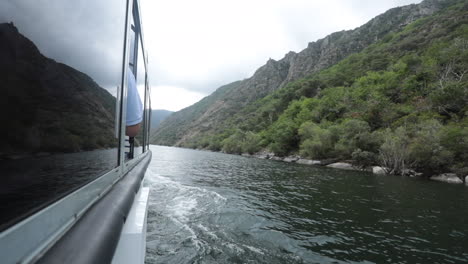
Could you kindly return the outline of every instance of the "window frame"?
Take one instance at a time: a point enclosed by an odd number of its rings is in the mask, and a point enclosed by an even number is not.
[[[125,148],[125,127],[127,92],[127,73],[129,62],[129,33],[131,29],[130,19],[136,11],[137,25],[141,33],[135,35],[140,37],[145,73],[145,107],[148,100],[149,110],[151,106],[150,91],[147,70],[147,57],[143,43],[143,34],[141,27],[139,0],[125,0],[125,17],[121,75],[120,85],[117,90],[116,109],[116,135],[119,141],[117,167],[105,172],[97,178],[14,225],[0,233],[0,255],[5,263],[26,263],[36,261],[49,249],[69,230],[73,227],[86,212],[112,189],[115,184],[119,181],[148,155],[148,150],[131,160],[124,162]],[[149,137],[150,125],[148,118],[152,113],[146,114],[147,110],[145,108],[143,135],[145,139]],[[149,150],[148,140],[144,140],[143,149]]]

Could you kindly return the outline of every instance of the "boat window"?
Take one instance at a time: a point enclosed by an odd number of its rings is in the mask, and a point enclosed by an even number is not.
[[[2,125],[0,132],[0,169],[2,176],[0,187],[0,231],[109,171],[117,166],[119,141],[115,134],[116,95],[121,84],[125,22],[126,0],[80,1],[58,1],[46,0],[31,8],[29,1],[18,1],[13,5],[8,1],[0,3],[0,76],[1,87],[0,106],[0,121]]]
[[[146,101],[145,108],[145,134],[145,148],[144,146],[145,151],[149,150],[149,140],[151,128],[151,104],[150,97],[151,93],[149,84],[148,75],[146,75],[145,82],[145,88],[146,94],[147,96],[145,97]]]
[[[129,67],[134,75],[135,75],[136,71],[135,64],[136,64],[135,47],[136,37],[137,35],[135,31],[136,29],[132,22],[129,39]]]
[[[131,69],[133,76],[129,75],[131,79],[135,77],[137,94],[139,99],[139,103],[141,103],[141,118],[140,127],[137,134],[132,137],[127,136],[126,143],[126,159],[129,160],[139,155],[145,151],[145,145],[147,141],[147,132],[148,125],[147,118],[147,112],[145,109],[149,107],[149,94],[147,91],[147,72],[145,60],[146,59],[143,50],[141,30],[141,24],[139,20],[139,13],[136,5],[133,6],[131,29],[129,38],[129,68]],[[128,115],[134,115],[133,111],[138,109],[134,107],[136,103],[133,100],[134,87],[129,86],[127,93],[127,101]],[[134,120],[130,117],[127,117],[128,120]]]
[[[138,47],[138,50],[137,81],[138,92],[140,96],[141,102],[143,103],[143,107],[144,107],[145,97],[145,78],[146,72],[141,42],[140,40]],[[136,153],[140,154],[143,152],[144,136],[145,126],[146,128],[145,120],[145,116],[143,113],[142,125],[141,123],[142,126],[136,138],[138,141],[138,150],[134,150],[136,151]]]

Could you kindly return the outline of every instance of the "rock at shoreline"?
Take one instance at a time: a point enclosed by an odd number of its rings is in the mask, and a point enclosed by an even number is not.
[[[297,163],[307,165],[321,165],[321,161],[316,160],[300,159],[299,159],[295,162]]]
[[[465,185],[468,185],[468,174],[465,178]]]
[[[372,171],[374,174],[381,175],[385,175],[387,174],[385,168],[383,167],[378,166],[374,166],[373,168],[372,166]]]
[[[270,152],[264,151],[260,152],[259,152],[252,155],[253,156],[257,158],[264,159],[269,159],[273,157],[274,155],[275,154]]]
[[[299,159],[299,157],[295,156],[287,156],[289,157],[285,157],[283,160],[283,161],[288,162],[297,162]]]
[[[463,182],[456,174],[452,173],[445,173],[440,175],[432,176],[430,179],[432,180],[444,182],[458,184],[462,184]]]
[[[327,167],[329,167],[338,169],[351,170],[359,170],[356,168],[351,164],[343,162],[337,162],[327,165]]]

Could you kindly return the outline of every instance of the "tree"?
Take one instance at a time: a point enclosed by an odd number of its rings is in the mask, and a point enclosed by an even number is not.
[[[410,155],[415,167],[433,172],[440,171],[447,168],[447,167],[451,162],[453,158],[453,153],[441,145],[441,137],[442,125],[439,121],[431,119],[416,125],[414,134],[409,147]]]
[[[410,159],[409,142],[409,138],[406,129],[403,127],[398,127],[394,132],[389,129],[385,130],[383,138],[384,138],[384,142],[380,148],[379,157],[381,166],[385,168],[387,173],[390,174],[404,175],[408,172],[408,168],[410,168],[412,163]]]
[[[261,137],[257,134],[256,134],[253,132],[249,131],[244,134],[245,136],[243,141],[241,145],[242,152],[245,153],[254,154],[254,153],[259,151],[261,147]]]
[[[227,153],[237,154],[241,154],[242,152],[242,144],[244,140],[244,133],[239,130],[227,138],[222,141],[222,146],[223,144],[222,150]]]
[[[308,121],[301,125],[299,129],[299,135],[301,136],[302,142],[300,146],[300,154],[307,157],[312,158],[320,159],[321,158],[326,158],[334,156],[334,146],[336,141],[336,137],[334,135],[331,130],[322,128],[318,125],[312,122]]]

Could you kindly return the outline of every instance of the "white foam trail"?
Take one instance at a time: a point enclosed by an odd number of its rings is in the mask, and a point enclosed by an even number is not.
[[[246,251],[237,245],[233,243],[228,242],[224,242],[223,244],[222,242],[222,245],[230,249],[238,254],[244,253]]]
[[[215,240],[219,240],[219,238],[215,233],[211,231],[206,227],[201,224],[198,224],[197,227],[202,230],[204,234],[205,234],[212,238],[211,239]]]
[[[208,228],[197,222],[200,217],[208,211],[218,210],[225,203],[227,199],[218,193],[201,187],[189,186],[177,181],[177,178],[160,175],[150,168],[147,169],[145,180],[146,184],[151,187],[150,196],[150,202],[149,206],[154,208],[161,214],[165,215],[176,228],[180,230],[182,236],[190,241],[198,251],[202,251],[206,249],[205,241],[201,238],[205,237],[218,242],[220,239],[215,233]],[[235,252],[243,252],[246,250],[233,244],[228,246]]]
[[[261,250],[252,246],[244,245],[242,246],[244,246],[250,250],[254,252],[259,254],[264,255],[264,252]]]
[[[171,187],[176,189],[180,191],[189,192],[193,195],[198,197],[202,197],[205,195],[213,196],[215,199],[215,201],[226,201],[226,198],[214,191],[211,191],[203,188],[191,186],[187,186],[175,181],[168,177],[163,176],[153,172],[149,167],[145,179],[150,186],[157,187],[161,187],[162,184],[165,187]]]
[[[172,200],[176,203],[167,207],[172,213],[179,221],[184,222],[184,223],[188,221],[188,216],[194,212],[192,212],[197,206],[197,200],[193,198],[180,196]]]
[[[181,222],[177,219],[173,217],[169,217],[169,219],[178,225],[182,227],[181,228],[189,232],[190,235],[186,238],[190,239],[190,240],[196,248],[198,250],[200,250],[203,246],[202,242],[200,240],[196,234],[196,232],[187,224]]]

